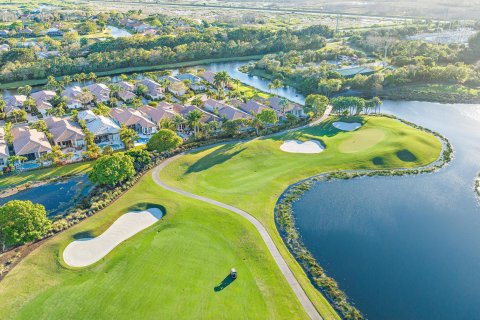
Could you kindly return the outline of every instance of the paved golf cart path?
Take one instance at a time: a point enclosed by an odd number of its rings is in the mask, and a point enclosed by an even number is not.
[[[184,153],[181,153],[164,161],[153,170],[152,175],[154,182],[160,186],[170,191],[223,208],[235,213],[243,217],[252,223],[259,233],[278,266],[303,307],[311,319],[316,319],[321,320],[323,319],[297,280],[285,261],[265,227],[255,218],[247,212],[232,206],[209,198],[194,194],[188,192],[168,185],[160,179],[160,172],[172,162],[184,155]],[[329,116],[331,111],[331,106],[329,106],[322,117],[311,123],[300,128],[291,129],[287,131],[291,131],[298,130],[302,128],[319,124]],[[275,135],[285,133],[285,132],[276,133]]]

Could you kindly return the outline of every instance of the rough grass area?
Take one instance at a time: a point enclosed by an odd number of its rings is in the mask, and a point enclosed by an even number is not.
[[[243,319],[307,319],[306,315],[266,248],[260,237],[248,221],[225,210],[168,192],[155,185],[150,175],[146,175],[136,186],[115,203],[96,215],[48,241],[22,261],[0,284],[0,314],[2,319]],[[133,210],[142,210],[148,207],[159,207],[167,213],[159,222],[122,243],[98,263],[83,269],[66,268],[60,257],[64,248],[74,239],[89,236],[97,236],[107,229],[121,214]],[[227,276],[232,266],[238,270],[238,279],[232,282]]]
[[[83,162],[79,163],[75,163],[62,166],[51,167],[42,169],[38,169],[30,171],[27,171],[6,176],[0,176],[0,189],[4,188],[18,185],[33,181],[36,181],[50,179],[66,175],[72,175],[85,173],[89,172],[91,168],[92,162]]]
[[[188,154],[169,165],[161,174],[162,179],[169,184],[243,209],[252,214],[264,224],[301,284],[324,318],[333,317],[327,302],[312,285],[299,266],[287,250],[276,228],[273,215],[275,203],[280,195],[289,185],[305,178],[325,172],[340,170],[366,169],[405,168],[421,166],[434,162],[440,155],[442,146],[440,141],[434,136],[419,130],[393,119],[382,117],[364,117],[362,127],[352,132],[344,132],[334,128],[332,123],[341,119],[333,118],[319,126],[312,127],[269,138],[238,143],[226,144]],[[305,154],[285,153],[279,149],[283,141],[293,139],[304,141],[313,139],[321,141],[326,145],[326,150],[317,154]],[[415,161],[402,161],[397,154],[406,149],[416,157]],[[361,140],[361,148],[354,150],[350,143],[351,138]],[[348,154],[341,151],[343,143],[350,148]]]

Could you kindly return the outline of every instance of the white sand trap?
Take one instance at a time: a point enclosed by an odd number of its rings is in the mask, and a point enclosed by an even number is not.
[[[360,123],[356,123],[338,122],[334,122],[332,125],[336,128],[343,131],[353,131],[361,127],[363,125]]]
[[[281,150],[286,152],[295,153],[303,153],[307,154],[318,153],[322,152],[325,148],[324,147],[319,141],[311,140],[303,142],[298,140],[286,140],[280,147]]]
[[[135,212],[128,212],[117,219],[106,231],[96,238],[86,238],[77,240],[69,244],[65,249],[63,253],[63,260],[69,265],[75,267],[84,267],[92,264],[103,258],[119,244],[155,223],[163,216],[163,212],[157,208],[152,208],[145,211]]]

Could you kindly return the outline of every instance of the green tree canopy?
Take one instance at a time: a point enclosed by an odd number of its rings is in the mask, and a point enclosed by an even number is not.
[[[263,109],[259,114],[258,112],[257,117],[262,123],[267,124],[274,124],[279,121],[278,120],[277,115],[276,115],[274,110],[272,109]]]
[[[133,164],[133,158],[123,153],[115,153],[117,154],[103,156],[97,159],[89,175],[89,179],[94,183],[101,185],[107,185],[112,186],[124,181],[134,176],[135,174],[135,170]]]
[[[307,113],[313,112],[315,115],[319,115],[324,113],[328,105],[329,101],[329,99],[325,96],[317,94],[312,94],[308,95],[305,101],[304,112]]]
[[[151,151],[159,151],[157,152],[169,151],[181,145],[183,141],[182,138],[177,135],[174,131],[167,129],[161,129],[151,137],[147,144],[147,149]]]
[[[2,252],[7,247],[15,245],[20,245],[24,243],[36,240],[46,235],[50,229],[51,223],[46,214],[46,211],[43,205],[39,204],[34,204],[30,201],[12,200],[0,207],[0,242],[2,246]]]

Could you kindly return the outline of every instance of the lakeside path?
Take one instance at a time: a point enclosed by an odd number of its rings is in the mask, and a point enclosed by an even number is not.
[[[208,203],[228,210],[245,218],[256,228],[266,245],[277,265],[285,277],[287,281],[308,315],[312,319],[319,320],[323,320],[323,319],[297,280],[285,261],[265,227],[255,218],[247,212],[233,206],[205,197],[194,194],[188,192],[168,185],[160,179],[160,172],[172,162],[184,155],[184,153],[181,153],[173,157],[169,158],[164,161],[153,170],[152,175],[154,182],[163,188],[181,195]],[[305,127],[317,125],[329,117],[329,116],[333,107],[329,106],[322,117],[307,125],[297,128],[291,129],[273,134],[276,135],[287,132],[301,129]]]

